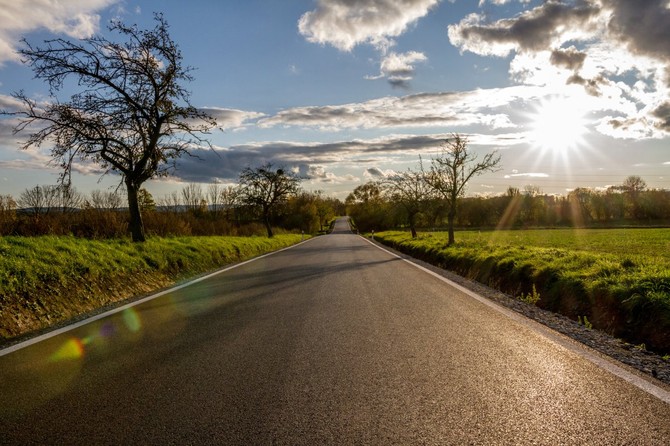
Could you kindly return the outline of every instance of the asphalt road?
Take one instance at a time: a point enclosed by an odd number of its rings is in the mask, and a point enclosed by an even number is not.
[[[161,444],[459,444],[594,444],[670,445],[670,406],[541,334],[528,324],[515,320],[349,233],[341,221],[334,233],[260,259],[31,346],[0,356],[0,444]]]

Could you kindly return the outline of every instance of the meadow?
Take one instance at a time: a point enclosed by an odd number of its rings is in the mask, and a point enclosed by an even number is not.
[[[70,236],[0,237],[0,341],[53,325],[125,299],[171,285],[179,281],[223,266],[295,244],[301,240],[301,235],[281,234],[272,238],[262,237],[193,236],[189,237],[153,237],[143,244],[133,243],[128,239],[90,240]]]
[[[532,293],[534,286],[540,296],[537,306],[563,314],[575,320],[586,318],[595,327],[626,340],[663,353],[670,353],[670,229],[553,229],[486,231],[461,231],[456,233],[456,245],[447,246],[447,234],[441,232],[421,233],[414,241],[408,232],[390,231],[375,234],[375,239],[394,248],[500,290],[514,297],[526,296]]]

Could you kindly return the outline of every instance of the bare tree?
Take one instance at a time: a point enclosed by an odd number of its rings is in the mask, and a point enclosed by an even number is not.
[[[235,215],[235,209],[239,206],[241,199],[241,191],[240,187],[232,186],[227,186],[221,190],[219,195],[220,205],[224,209],[225,217],[228,221],[232,221]]]
[[[448,225],[448,245],[455,243],[454,228],[454,222],[457,212],[458,199],[464,195],[467,184],[474,177],[489,171],[497,171],[500,163],[500,157],[496,151],[485,155],[481,161],[477,161],[477,157],[468,150],[468,138],[454,133],[451,138],[446,140],[439,155],[431,160],[431,166],[429,171],[425,173],[427,181],[437,194],[446,202],[448,209],[447,213]]]
[[[11,195],[0,195],[0,235],[5,235],[11,231],[13,225],[16,220],[16,203]]]
[[[203,194],[202,187],[198,184],[194,183],[190,183],[181,189],[181,193],[182,197],[182,201],[184,205],[187,209],[191,211],[195,211],[199,209],[204,205],[206,206],[206,201]]]
[[[133,241],[145,241],[145,234],[138,194],[144,182],[154,177],[167,175],[179,157],[189,153],[189,148],[201,144],[210,145],[200,135],[209,131],[216,125],[214,119],[191,105],[188,92],[181,84],[192,80],[191,68],[183,65],[181,52],[170,36],[168,26],[162,15],[155,14],[155,29],[145,30],[115,22],[108,28],[125,39],[125,43],[115,43],[103,37],[96,36],[75,42],[62,39],[47,40],[41,48],[25,42],[25,48],[19,51],[25,63],[31,67],[36,78],[44,80],[50,86],[51,100],[45,104],[39,104],[20,91],[13,96],[24,104],[24,110],[1,113],[22,118],[15,128],[15,133],[30,129],[34,131],[23,145],[24,149],[52,141],[51,157],[63,167],[62,182],[67,182],[74,161],[95,162],[106,172],[120,173],[126,186],[130,216],[130,230]],[[60,102],[55,95],[70,78],[84,90],[73,95],[68,102]]]
[[[275,168],[270,162],[260,167],[255,168],[247,167],[241,172],[239,180],[242,200],[247,204],[257,206],[260,210],[263,221],[266,227],[268,237],[272,237],[273,233],[271,225],[271,217],[277,206],[285,202],[288,197],[297,193],[300,186],[300,178],[291,172],[287,171],[282,168]]]
[[[24,190],[20,195],[18,200],[18,204],[21,208],[30,209],[34,216],[38,217],[47,214],[58,206],[58,186],[46,185],[42,186],[38,185],[32,188]]]
[[[84,196],[80,193],[69,183],[61,184],[57,187],[57,207],[64,213],[73,211],[79,209],[83,206],[85,201]]]
[[[210,205],[213,215],[217,216],[221,206],[221,195],[223,188],[221,184],[216,182],[209,185],[207,189],[207,199]]]
[[[90,199],[88,202],[91,207],[98,210],[115,210],[119,209],[122,203],[122,199],[120,195],[115,192],[107,191],[93,190],[90,195]]]
[[[407,171],[390,176],[382,181],[382,185],[390,199],[402,207],[406,214],[411,233],[413,238],[417,238],[416,223],[416,218],[422,211],[433,195],[433,190],[430,184],[426,180],[426,176],[423,171],[413,171],[408,169]]]
[[[164,196],[159,201],[159,205],[169,211],[173,213],[179,212],[182,206],[180,194],[176,191],[172,191],[172,192]]]

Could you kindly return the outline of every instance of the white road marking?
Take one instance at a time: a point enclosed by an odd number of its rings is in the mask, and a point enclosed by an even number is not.
[[[361,236],[367,242],[373,246],[435,277],[465,294],[490,307],[510,318],[532,329],[543,336],[611,373],[666,403],[670,405],[670,392],[630,372],[618,365],[588,350],[586,346],[571,341],[566,337],[540,323],[519,314],[488,299],[426,268],[396,254],[384,248]]]
[[[172,292],[179,290],[191,285],[205,280],[220,274],[274,254],[290,249],[315,239],[315,237],[300,242],[294,245],[275,251],[232,265],[195,279],[186,282],[121,306],[64,327],[51,331],[0,350],[0,357],[50,338],[72,330],[93,322],[123,311],[127,309],[149,301]]]

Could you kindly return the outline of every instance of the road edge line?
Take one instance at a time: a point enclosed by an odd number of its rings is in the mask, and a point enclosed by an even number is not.
[[[74,323],[48,332],[23,341],[0,350],[0,357],[22,349],[45,340],[67,332],[112,315],[178,290],[247,264],[278,253],[284,251],[291,249],[315,239],[317,237],[312,237],[296,244],[249,259],[241,262],[230,265],[210,273],[171,287],[145,297],[109,310]]]
[[[364,237],[360,236],[369,244],[433,276],[463,293],[486,305],[504,315],[532,329],[541,335],[596,365],[664,402],[670,405],[670,392],[659,386],[638,376],[613,362],[615,359],[605,359],[597,354],[590,351],[588,347],[561,334],[544,325],[525,316],[521,315],[486,298],[439,274],[409,260],[378,245]]]

